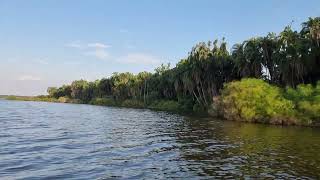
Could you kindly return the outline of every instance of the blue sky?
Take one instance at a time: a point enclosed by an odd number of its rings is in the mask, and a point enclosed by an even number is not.
[[[238,1],[226,0],[222,1],[206,0],[116,0],[112,1],[102,0],[70,0],[66,1],[46,0],[31,0],[27,1],[13,0],[0,0],[0,94],[32,95],[45,94],[47,86],[59,86],[65,83],[69,83],[76,79],[94,80],[100,78],[110,76],[113,71],[123,72],[127,71],[135,73],[146,70],[151,71],[160,64],[170,62],[173,66],[182,58],[186,57],[188,52],[197,42],[225,38],[230,47],[234,44],[254,36],[265,35],[269,32],[279,32],[293,20],[292,27],[297,28],[309,17],[320,16],[320,0],[281,0],[260,1],[254,0]]]

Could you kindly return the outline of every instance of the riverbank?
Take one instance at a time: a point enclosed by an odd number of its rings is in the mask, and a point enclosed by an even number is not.
[[[220,96],[213,97],[211,105],[207,109],[199,108],[195,105],[191,106],[187,104],[188,100],[183,101],[165,100],[156,100],[147,103],[136,99],[116,100],[110,97],[106,98],[92,98],[89,102],[84,102],[78,99],[74,99],[67,97],[54,98],[49,96],[38,96],[34,97],[22,96],[8,96],[7,100],[39,101],[65,103],[87,104],[103,106],[109,106],[133,108],[145,108],[153,110],[164,111],[187,115],[205,116],[218,117],[225,120],[246,122],[267,124],[282,125],[316,126],[320,126],[320,82],[315,86],[308,84],[304,84],[298,85],[295,89],[291,88],[280,88],[258,79],[243,79],[240,81],[236,81],[225,84]]]
[[[120,101],[116,101],[111,98],[95,98],[91,100],[91,101],[87,103],[81,102],[81,100],[73,99],[66,97],[54,98],[46,96],[40,95],[42,96],[16,96],[10,95],[12,96],[7,96],[3,98],[7,100],[28,101],[32,101],[49,102],[60,103],[83,104],[95,105],[100,106],[119,107],[130,108],[143,109],[147,109],[159,111],[163,111],[175,113],[183,115],[194,115],[202,117],[207,117],[210,115],[208,113],[199,111],[195,112],[191,110],[186,109],[182,106],[176,101],[164,100],[156,101],[148,105],[144,105],[144,102],[137,100],[128,99],[126,100]]]
[[[66,99],[68,98],[63,98],[63,97],[56,99],[58,98],[55,98],[43,95],[37,96],[18,96],[11,95],[4,97],[4,99],[9,100],[27,101],[39,101],[48,102],[65,103],[75,103],[77,102],[70,99],[69,98],[67,102]]]
[[[248,121],[244,119],[230,119],[229,116],[226,117],[218,111],[228,111],[226,110],[221,110],[221,107],[218,107],[213,104],[208,111],[204,112],[205,111],[199,112],[193,112],[191,109],[189,112],[181,110],[178,106],[179,106],[177,102],[173,101],[164,101],[156,103],[152,105],[147,106],[143,106],[143,102],[139,102],[132,100],[126,100],[122,102],[115,102],[114,100],[106,98],[98,98],[101,99],[95,102],[87,103],[82,103],[79,101],[66,98],[67,100],[63,99],[47,98],[42,97],[22,96],[24,97],[18,96],[9,96],[5,98],[6,100],[27,101],[49,102],[58,103],[81,104],[85,104],[99,106],[114,107],[118,107],[140,109],[148,109],[158,111],[163,111],[183,115],[203,118],[204,117],[219,118],[226,121],[239,121],[243,123],[265,124],[281,126],[297,126],[316,127],[320,127],[320,123],[308,123],[302,122],[303,120],[296,117],[281,117],[273,118],[271,122],[255,120],[251,121]]]

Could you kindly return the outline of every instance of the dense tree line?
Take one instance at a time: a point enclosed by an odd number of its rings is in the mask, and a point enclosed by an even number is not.
[[[316,17],[304,22],[300,31],[295,31],[289,26],[285,27],[283,31],[278,34],[270,33],[266,36],[262,37],[255,37],[233,46],[231,51],[228,51],[227,44],[223,38],[220,42],[218,40],[200,43],[193,47],[187,58],[183,59],[174,67],[170,69],[170,64],[161,66],[155,69],[155,73],[141,72],[137,75],[128,72],[124,73],[113,73],[111,77],[105,78],[91,82],[83,80],[74,81],[71,85],[67,85],[57,88],[48,88],[49,96],[56,98],[65,97],[72,99],[76,99],[84,103],[88,103],[97,98],[108,98],[118,101],[123,101],[129,99],[135,100],[147,105],[159,100],[175,101],[189,109],[195,108],[206,109],[211,105],[214,97],[220,95],[225,83],[235,80],[239,80],[243,78],[254,78],[261,79],[279,87],[290,87],[295,88],[299,84],[315,84],[320,78],[320,17]]]

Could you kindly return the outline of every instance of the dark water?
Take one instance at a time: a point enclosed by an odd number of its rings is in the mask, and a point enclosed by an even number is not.
[[[102,107],[85,105],[61,104],[38,102],[25,102],[0,100],[0,179],[133,179],[145,179],[190,178],[198,179],[245,178],[283,178],[320,179],[320,129],[289,127],[282,127],[250,124],[245,124],[208,119],[189,118],[157,111]]]

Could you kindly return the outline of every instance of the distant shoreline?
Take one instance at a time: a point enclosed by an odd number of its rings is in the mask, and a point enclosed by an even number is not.
[[[99,101],[88,103],[81,103],[80,101],[67,98],[58,98],[60,99],[53,98],[49,98],[51,97],[40,95],[42,96],[17,96],[10,95],[3,98],[7,100],[20,101],[24,101],[45,102],[62,103],[75,104],[79,104],[94,105],[98,106],[115,107],[133,108],[138,109],[148,109],[152,110],[163,111],[180,114],[183,115],[195,115],[201,117],[209,117],[209,115],[205,113],[199,114],[201,113],[192,113],[182,112],[176,109],[172,108],[171,109],[158,107],[150,106],[145,106],[140,103],[136,103],[136,102],[130,104],[129,101],[131,102],[133,101],[127,100],[119,102],[115,102],[115,101],[111,103],[105,102],[99,102]]]
[[[175,113],[181,115],[197,117],[202,118],[204,117],[217,118],[221,119],[225,121],[234,121],[232,120],[227,120],[226,118],[222,117],[213,115],[208,112],[200,114],[201,113],[192,113],[182,112],[176,109],[167,109],[159,107],[155,107],[147,106],[145,107],[127,104],[119,103],[111,105],[109,104],[89,103],[81,103],[77,101],[62,101],[61,99],[49,98],[46,96],[15,96],[9,95],[11,96],[0,96],[1,99],[1,97],[6,100],[19,101],[29,101],[40,102],[59,103],[76,104],[93,105],[97,106],[114,107],[130,108],[139,109],[147,109],[157,111],[162,111],[170,113]],[[270,123],[254,122],[241,121],[241,123],[265,124],[269,125],[284,126],[291,126],[310,127],[320,127],[320,124],[274,124]],[[45,97],[47,98],[42,98]]]

